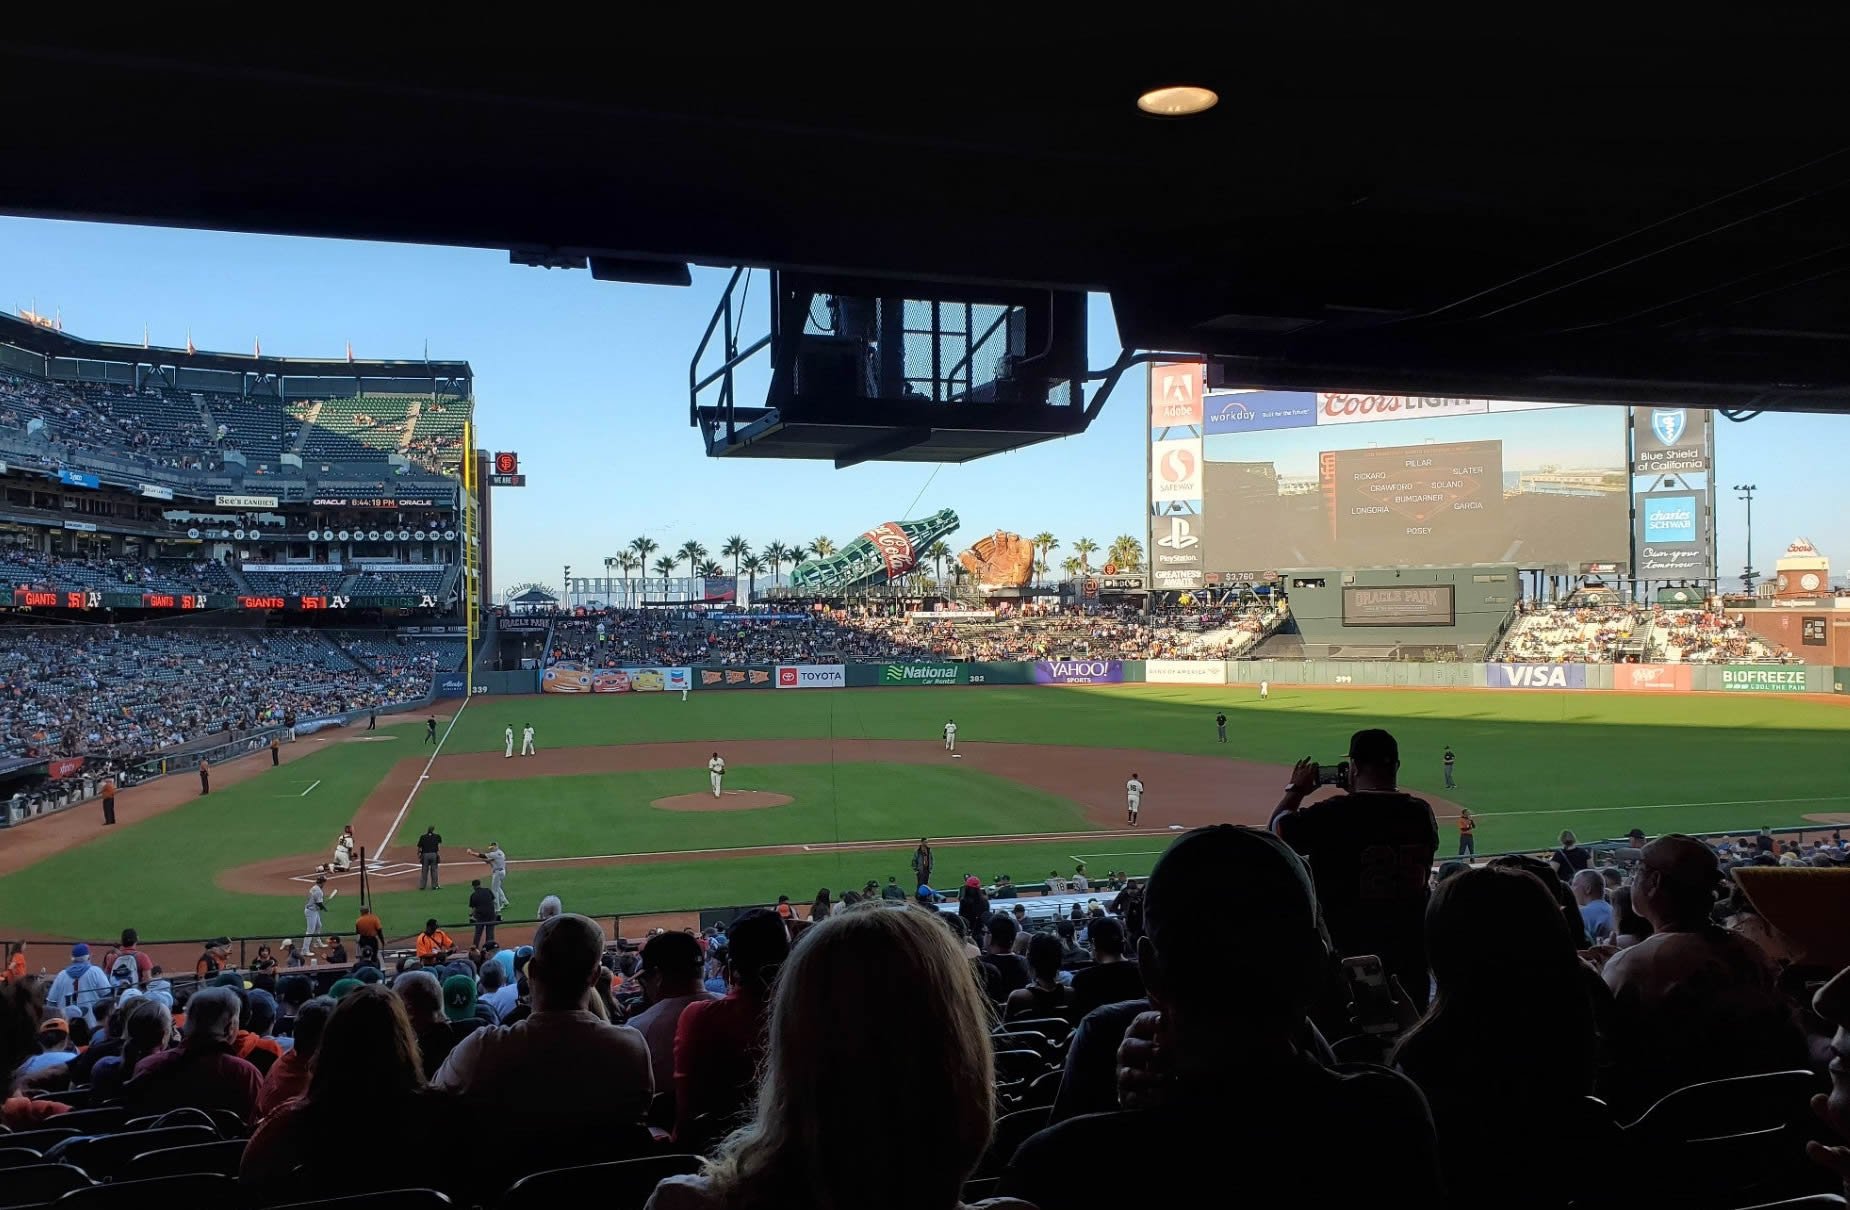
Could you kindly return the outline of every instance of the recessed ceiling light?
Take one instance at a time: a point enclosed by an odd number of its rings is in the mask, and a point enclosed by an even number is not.
[[[1175,85],[1146,90],[1137,100],[1138,108],[1148,114],[1166,117],[1185,117],[1202,113],[1218,104],[1218,95],[1208,88],[1189,85]]]

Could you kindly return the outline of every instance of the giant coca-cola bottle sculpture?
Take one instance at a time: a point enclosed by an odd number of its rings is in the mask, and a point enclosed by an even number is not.
[[[959,518],[947,508],[922,519],[899,522],[885,522],[861,535],[826,559],[812,559],[796,566],[790,575],[793,587],[835,592],[884,583],[907,574],[919,564],[932,544],[958,528]]]

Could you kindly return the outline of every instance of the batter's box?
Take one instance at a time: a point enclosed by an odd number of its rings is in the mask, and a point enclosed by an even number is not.
[[[408,875],[419,871],[420,865],[413,863],[375,863],[368,866],[368,871],[371,876],[378,877],[395,877]]]

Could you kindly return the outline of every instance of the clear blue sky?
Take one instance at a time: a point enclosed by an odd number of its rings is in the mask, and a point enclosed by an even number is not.
[[[601,559],[643,533],[668,550],[693,537],[714,550],[733,532],[760,546],[827,535],[838,543],[881,521],[952,507],[964,522],[951,544],[959,548],[994,528],[1092,538],[1104,546],[1120,533],[1144,536],[1145,390],[1142,373],[1129,374],[1087,435],[958,466],[874,464],[837,472],[824,462],[707,459],[687,417],[687,365],[726,279],[719,271],[696,271],[692,289],[597,283],[586,274],[515,267],[499,252],[53,222],[0,217],[0,307],[61,311],[68,332],[87,338],[139,342],[145,323],[155,344],[183,345],[189,330],[199,349],[246,352],[259,337],[268,355],[341,356],[349,339],[358,358],[431,356],[468,359],[476,373],[477,421],[484,446],[519,450],[530,486],[496,492],[494,533],[498,583],[534,580],[556,585],[565,562],[578,574],[601,574]],[[1833,557],[1837,577],[1850,569],[1850,515],[1837,500],[1850,420],[1813,416],[1764,416],[1744,425],[1718,422],[1718,482],[1757,482],[1756,559],[1767,573],[1786,542],[1803,533]],[[1743,507],[1724,491],[1719,516],[1721,568],[1737,574],[1744,557]],[[1092,364],[1101,368],[1118,353],[1109,305],[1100,298],[1092,307]]]

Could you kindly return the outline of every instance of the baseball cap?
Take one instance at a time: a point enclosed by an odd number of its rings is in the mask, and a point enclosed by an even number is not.
[[[1634,827],[1626,834],[1629,839],[1636,839],[1641,840],[1645,839],[1646,834],[1642,829]]]
[[[343,998],[348,994],[364,985],[359,980],[352,978],[343,978],[335,982],[330,988],[328,994],[337,1001]]]
[[[69,1024],[66,1018],[61,1015],[47,1016],[40,1024],[39,1032],[59,1032],[69,1035]]]
[[[976,875],[968,875],[964,882],[964,886],[972,888],[981,888],[981,882]]]
[[[916,894],[922,898],[932,896],[934,893],[928,885],[922,883],[917,887]]]
[[[83,957],[87,957],[90,952],[88,945],[80,942],[72,946],[71,951],[72,958]]]
[[[454,1022],[473,1019],[477,996],[474,978],[458,974],[445,979],[442,985],[442,997],[446,1017]]]

